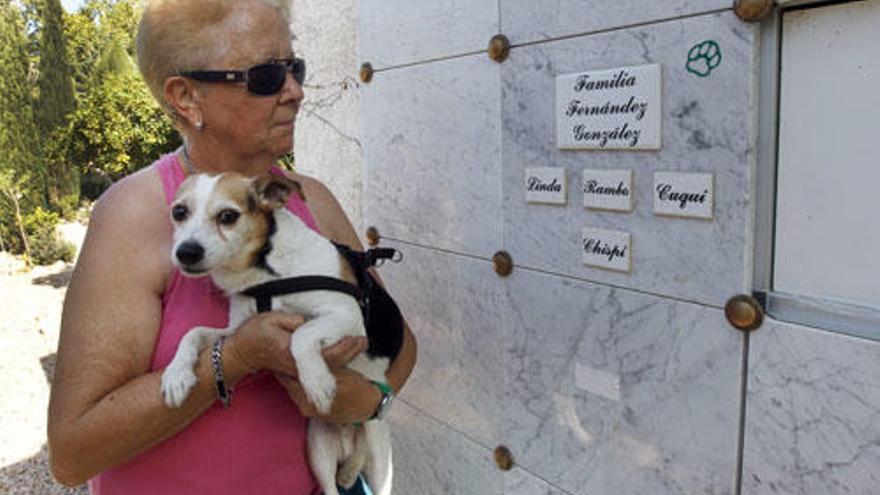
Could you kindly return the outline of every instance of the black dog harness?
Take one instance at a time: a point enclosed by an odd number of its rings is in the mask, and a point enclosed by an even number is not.
[[[392,248],[375,248],[362,252],[353,250],[343,245],[334,243],[335,247],[348,262],[357,279],[357,286],[336,278],[325,276],[306,276],[287,278],[274,280],[248,288],[240,293],[255,298],[258,312],[272,311],[272,297],[308,291],[325,290],[345,293],[355,298],[360,305],[369,343],[368,354],[394,359],[401,348],[403,338],[402,317],[398,307],[392,298],[367,270],[371,267],[376,266],[377,262],[387,260],[400,261],[400,252]]]

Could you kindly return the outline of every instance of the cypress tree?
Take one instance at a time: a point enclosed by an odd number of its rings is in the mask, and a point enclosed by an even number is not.
[[[31,105],[31,90],[28,83],[28,72],[29,68],[23,19],[19,10],[10,0],[0,0],[0,169],[12,171],[19,175],[33,171],[33,163],[35,156],[34,141],[35,137],[34,122]]]
[[[19,8],[9,0],[0,0],[0,243],[5,251],[11,248],[21,249],[26,242],[21,225],[21,210],[34,204],[35,195],[38,200],[42,188],[33,188],[34,181],[30,180],[35,171],[35,127],[31,104],[31,89],[28,81],[29,65],[24,20]]]
[[[65,132],[68,114],[75,109],[75,102],[72,71],[67,59],[68,53],[64,25],[63,9],[59,0],[43,0],[40,11],[41,30],[38,93],[35,111],[35,118],[43,146],[41,152],[43,156],[49,202],[56,205],[61,201],[77,203],[78,199],[78,176],[74,167],[68,163],[65,154],[53,152],[58,148],[49,144]]]

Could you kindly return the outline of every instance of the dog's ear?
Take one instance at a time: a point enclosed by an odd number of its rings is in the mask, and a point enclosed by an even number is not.
[[[252,190],[253,196],[256,202],[256,206],[265,210],[273,210],[284,206],[286,203],[291,193],[295,192],[302,197],[302,188],[299,182],[295,181],[283,176],[271,174],[264,174],[255,179],[253,183]]]

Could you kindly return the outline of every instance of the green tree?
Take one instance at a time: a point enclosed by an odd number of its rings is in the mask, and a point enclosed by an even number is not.
[[[71,201],[66,197],[73,197],[74,202],[78,201],[79,181],[75,167],[64,159],[64,154],[57,153],[54,147],[45,145],[61,138],[66,128],[68,115],[75,107],[72,72],[68,62],[68,51],[65,33],[63,11],[60,0],[42,0],[40,12],[40,50],[38,92],[35,108],[35,120],[44,145],[41,151],[46,177],[47,198],[51,204],[57,205],[62,201]]]
[[[112,182],[133,171],[152,163],[160,154],[173,149],[181,143],[170,122],[155,102],[137,71],[133,58],[135,33],[142,10],[139,0],[91,0],[75,14],[68,16],[69,52],[77,83],[77,109],[72,115],[66,134],[53,141],[53,146],[65,154],[68,162],[76,163],[82,175],[82,192],[85,197],[95,198]]]
[[[31,105],[31,91],[28,78],[29,72],[29,61],[24,19],[20,10],[9,0],[0,0],[0,248],[19,252],[27,249],[27,242],[22,223],[22,211],[39,203],[42,188],[34,187],[35,181],[31,180],[35,169],[35,151],[36,134]]]
[[[96,15],[90,10],[84,8],[74,13],[65,15],[65,33],[68,51],[67,55],[68,63],[71,68],[74,82],[74,91],[78,98],[87,93],[96,66],[101,54],[101,48],[99,28],[96,22]]]
[[[99,64],[106,67],[96,79],[96,83],[83,98],[79,107],[72,117],[68,142],[71,158],[80,164],[84,173],[94,180],[114,181],[151,163],[162,154],[172,150],[181,143],[178,136],[129,60],[127,64],[119,61],[118,55],[128,55],[118,46],[109,51]],[[92,196],[101,191],[90,191],[85,195]]]

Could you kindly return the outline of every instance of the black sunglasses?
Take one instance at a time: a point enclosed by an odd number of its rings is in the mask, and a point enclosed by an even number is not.
[[[187,71],[181,72],[181,76],[204,82],[246,82],[248,91],[253,94],[260,95],[273,95],[278,93],[284,85],[288,71],[297,83],[302,85],[305,78],[305,61],[300,58],[291,58],[289,59],[275,59],[263,64],[257,65],[243,71],[225,71],[221,70]]]

